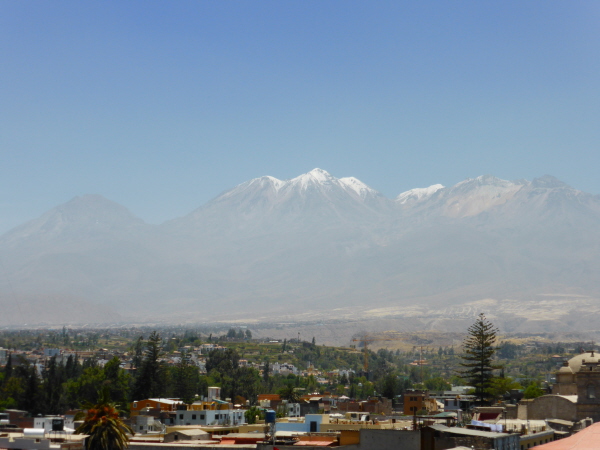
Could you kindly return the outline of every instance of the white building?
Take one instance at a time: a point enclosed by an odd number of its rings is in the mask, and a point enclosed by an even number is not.
[[[270,365],[270,369],[272,374],[287,375],[291,374],[298,375],[300,371],[293,364],[287,363],[283,363],[281,364],[277,362]]]
[[[174,425],[237,425],[246,424],[246,420],[244,414],[244,410],[238,409],[207,409],[205,410],[180,410],[176,412],[175,422]]]
[[[133,420],[132,427],[135,433],[145,434],[158,433],[165,432],[166,428],[160,421],[156,420],[153,416],[145,415],[137,415],[132,417]]]
[[[52,433],[50,432],[71,434],[75,431],[73,418],[68,416],[48,416],[44,417],[34,417],[34,429],[43,429],[45,433]]]

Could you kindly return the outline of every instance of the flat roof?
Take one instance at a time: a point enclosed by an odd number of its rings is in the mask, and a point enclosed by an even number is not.
[[[137,402],[141,402],[145,400],[148,400],[161,403],[170,404],[179,404],[183,402],[181,400],[177,400],[160,398],[148,398],[150,399],[145,399],[134,401]]]
[[[495,432],[487,431],[483,431],[471,429],[455,427],[448,427],[441,425],[435,424],[430,427],[436,430],[447,433],[454,434],[473,436],[480,436],[492,438],[502,438],[510,435],[510,434]]]

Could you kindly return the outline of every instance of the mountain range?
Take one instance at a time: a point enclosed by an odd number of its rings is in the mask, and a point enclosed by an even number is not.
[[[478,312],[484,312],[504,330],[514,332],[560,330],[596,331],[594,315],[600,308],[600,196],[579,191],[550,176],[528,180],[506,181],[489,175],[465,180],[449,188],[438,184],[405,192],[391,200],[355,178],[336,178],[320,168],[286,181],[267,176],[242,183],[187,215],[153,226],[132,215],[125,207],[97,195],[80,196],[0,236],[0,326],[77,323],[196,323],[213,320],[278,322],[301,321],[338,321],[342,323],[366,321],[404,329],[461,330]]]

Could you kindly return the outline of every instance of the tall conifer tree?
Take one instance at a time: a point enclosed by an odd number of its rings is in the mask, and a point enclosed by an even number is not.
[[[495,345],[498,329],[481,313],[475,323],[468,328],[468,334],[463,343],[464,354],[462,357],[463,361],[460,365],[466,369],[460,372],[461,376],[467,380],[469,384],[475,387],[475,394],[479,403],[483,405],[488,395],[494,376],[492,372],[500,367],[493,364],[493,357],[496,351]]]

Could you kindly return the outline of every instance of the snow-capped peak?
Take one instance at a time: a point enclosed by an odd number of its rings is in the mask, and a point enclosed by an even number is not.
[[[284,202],[297,195],[304,196],[322,195],[324,198],[336,192],[335,196],[343,193],[356,201],[361,202],[371,197],[379,196],[379,193],[354,177],[350,177],[338,179],[322,169],[316,168],[309,172],[288,180],[282,180],[269,176],[265,176],[247,181],[222,194],[214,200],[221,201],[234,198],[248,198],[258,195],[277,202]]]
[[[223,200],[227,198],[233,197],[237,195],[250,189],[257,189],[261,190],[266,189],[271,189],[277,193],[286,183],[286,182],[271,176],[261,176],[263,177],[255,178],[240,184],[234,188],[227,191],[219,196],[218,199]]]
[[[365,184],[361,181],[354,177],[345,177],[339,179],[339,182],[345,187],[357,193],[361,198],[365,198],[369,195],[378,195],[377,191],[376,191]]]
[[[410,201],[420,201],[426,199],[430,197],[438,191],[444,188],[444,186],[440,184],[436,184],[425,188],[415,188],[404,192],[400,194],[396,197],[396,201],[400,204],[404,204]]]
[[[307,188],[309,185],[318,184],[324,185],[332,183],[336,178],[332,176],[326,171],[318,168],[315,168],[309,172],[292,179],[288,183],[292,186],[296,186],[303,190]]]

